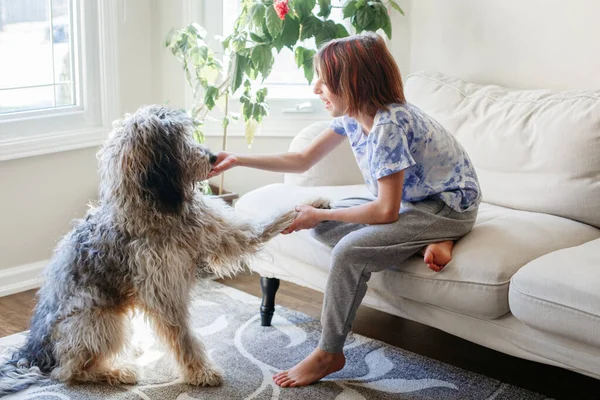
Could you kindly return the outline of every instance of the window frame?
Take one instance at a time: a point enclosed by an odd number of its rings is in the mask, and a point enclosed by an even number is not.
[[[91,2],[83,0],[73,0],[73,12],[72,19],[75,41],[73,49],[75,77],[79,80],[76,92],[77,105],[4,114],[0,118],[0,161],[15,159],[76,149],[96,146],[102,143],[111,127],[112,121],[118,117],[119,109],[119,101],[117,67],[117,40],[118,0],[105,0],[98,2]]]
[[[299,98],[275,98],[268,95],[267,99],[270,109],[269,115],[263,119],[257,133],[257,137],[294,137],[304,128],[310,124],[315,122],[331,120],[331,117],[322,104],[317,95],[313,94]],[[184,9],[187,13],[188,19],[199,21],[206,29],[210,37],[223,33],[223,1],[203,0],[199,2],[192,0],[187,0]],[[205,123],[205,136],[210,137],[222,136],[221,122],[208,119]],[[228,126],[228,136],[237,137],[245,135],[245,126],[241,119],[237,123],[233,123]],[[193,102],[193,98],[191,90],[186,83],[186,108],[190,109]],[[235,113],[242,107],[236,97],[230,100],[230,107]],[[219,112],[213,109],[212,117]]]

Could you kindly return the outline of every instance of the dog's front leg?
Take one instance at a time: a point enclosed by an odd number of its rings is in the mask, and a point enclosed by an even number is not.
[[[263,225],[262,233],[257,237],[258,243],[263,243],[271,239],[279,234],[286,228],[290,226],[297,214],[295,211],[290,211],[285,213],[278,215]],[[321,198],[317,198],[305,203],[317,208],[330,208],[330,203],[327,199]]]
[[[223,377],[222,371],[210,363],[206,350],[202,342],[195,337],[190,326],[187,304],[177,304],[170,299],[165,302],[163,306],[146,311],[156,332],[173,351],[183,373],[185,381],[193,385],[202,386],[215,386],[221,384]]]
[[[293,210],[280,213],[262,222],[251,221],[246,218],[240,218],[235,212],[231,212],[221,204],[205,200],[207,204],[212,206],[213,225],[221,227],[212,236],[210,241],[213,245],[203,249],[207,270],[221,277],[230,276],[238,272],[243,268],[244,260],[260,251],[264,244],[279,234],[292,224],[297,212]],[[321,199],[317,199],[307,203],[322,209],[328,207],[329,202]]]

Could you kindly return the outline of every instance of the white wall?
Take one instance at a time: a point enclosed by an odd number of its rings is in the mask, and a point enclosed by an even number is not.
[[[70,220],[84,216],[88,202],[96,197],[98,182],[96,148],[84,149],[0,162],[0,250],[0,275],[9,268],[48,259],[57,242],[70,228]],[[121,90],[120,104],[122,113],[136,109],[139,105],[151,102],[153,93],[151,49],[152,26],[151,5],[147,0],[127,0],[126,22],[118,24],[119,34],[119,75]]]
[[[600,2],[593,0],[451,0],[413,0],[410,16],[411,52],[410,68],[414,71],[424,69],[439,71],[478,83],[490,83],[519,88],[600,89],[600,26],[597,19],[600,14]]]

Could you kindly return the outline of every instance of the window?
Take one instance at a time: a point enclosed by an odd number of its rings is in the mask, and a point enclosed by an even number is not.
[[[285,47],[276,57],[272,72],[264,84],[268,87],[268,100],[270,107],[270,115],[261,124],[259,135],[264,136],[293,136],[310,123],[321,120],[327,120],[331,118],[317,97],[312,91],[313,87],[307,83],[302,70],[296,65],[292,51]],[[200,20],[207,30],[210,36],[218,34],[225,36],[231,32],[235,21],[241,9],[241,0],[205,0]],[[220,135],[220,124],[208,121],[206,135]],[[242,124],[238,123],[229,127],[232,135],[242,135],[244,130]],[[330,18],[342,21],[342,13],[341,8],[333,8]],[[317,48],[313,39],[304,43],[304,47]],[[333,5],[342,5],[345,0],[332,0]],[[232,103],[233,110],[238,106]]]
[[[117,116],[114,64],[114,32],[113,25],[116,13],[116,0],[93,2],[82,0],[0,0],[0,87],[0,160],[94,145],[100,143],[105,135],[110,122]]]
[[[0,18],[0,59],[5,60],[0,65],[0,114],[4,115],[18,112],[75,106],[77,102],[73,57],[74,43],[72,13],[73,5],[71,0],[35,1],[11,1],[1,0],[0,8],[3,18]]]

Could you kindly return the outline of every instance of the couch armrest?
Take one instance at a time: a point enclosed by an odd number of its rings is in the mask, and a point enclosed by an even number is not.
[[[348,141],[345,141],[317,164],[307,171],[301,174],[284,174],[284,183],[302,186],[336,186],[360,184],[364,184],[364,180],[356,162]],[[312,142],[316,136],[329,127],[331,121],[322,121],[310,125],[295,136],[290,145],[288,151],[292,152],[296,152],[300,151]]]

